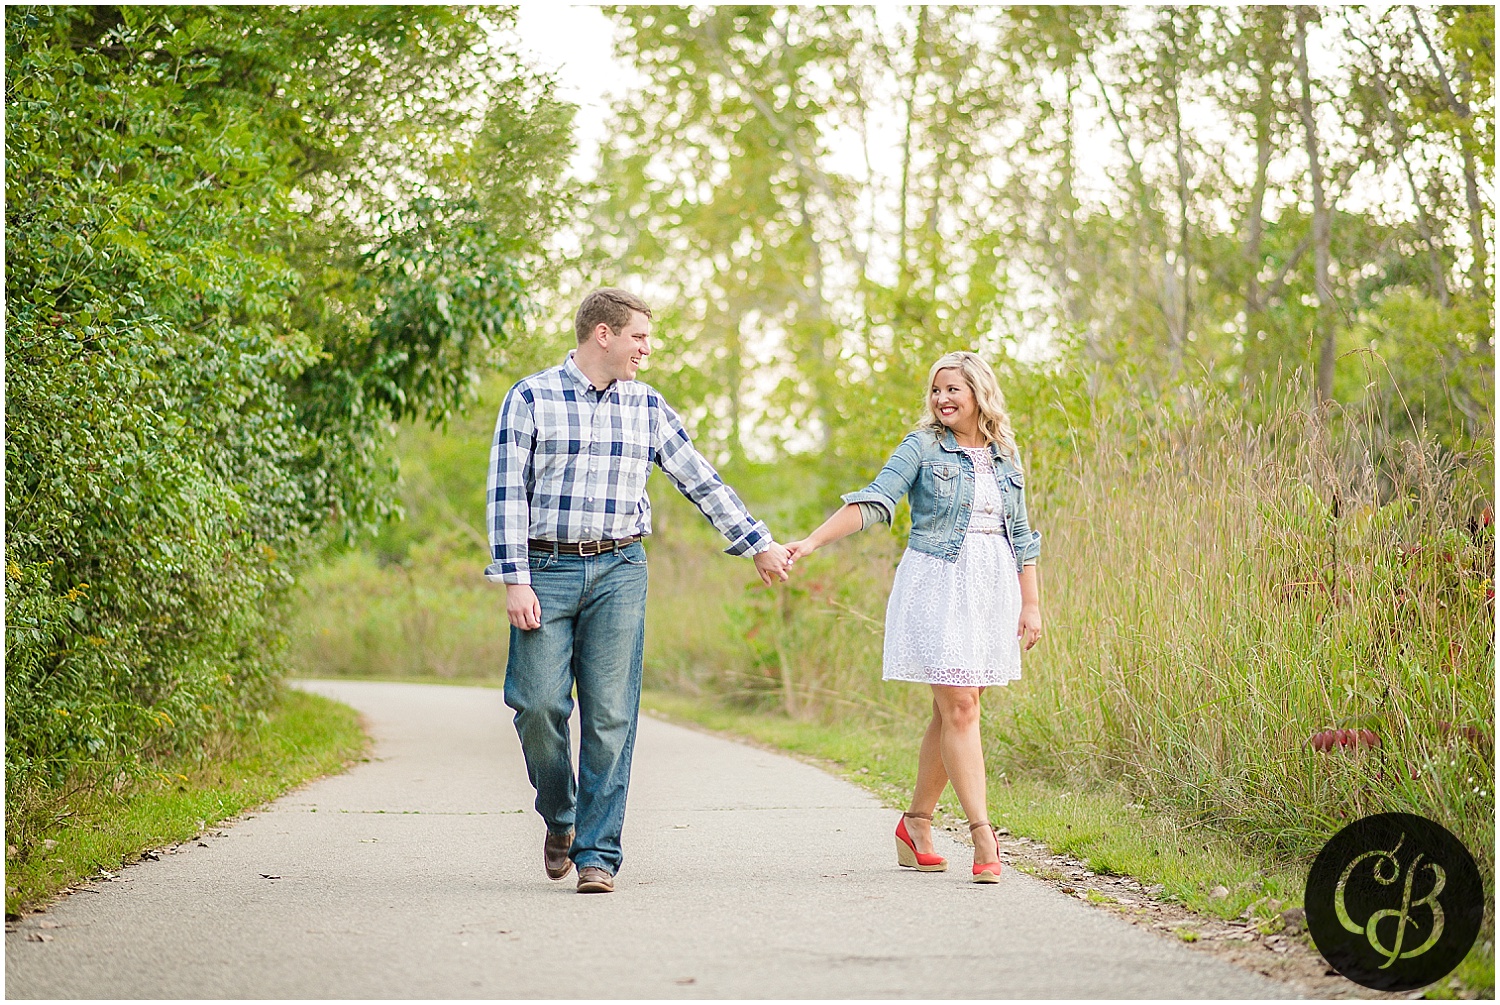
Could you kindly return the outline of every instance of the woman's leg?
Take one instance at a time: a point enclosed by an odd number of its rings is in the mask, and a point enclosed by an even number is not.
[[[940,746],[942,763],[970,823],[987,820],[987,795],[984,762],[979,727],[980,689],[975,687],[956,687],[932,685],[936,706],[942,720]],[[973,832],[976,865],[998,861],[998,848],[992,829],[982,828]]]
[[[911,812],[931,816],[948,781],[940,749],[942,723],[937,704],[934,700],[932,717],[923,736],[919,756],[917,779],[910,807]],[[930,820],[908,817],[907,822],[908,832],[920,853],[929,854],[934,853]]]

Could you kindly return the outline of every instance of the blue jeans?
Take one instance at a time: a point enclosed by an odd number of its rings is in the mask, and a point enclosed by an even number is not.
[[[647,584],[646,553],[638,541],[618,551],[584,557],[532,550],[529,555],[532,584],[541,608],[541,627],[525,631],[512,626],[504,692],[506,704],[512,708],[531,784],[537,791],[535,806],[552,835],[576,831],[569,854],[579,869],[593,865],[617,874],[622,860],[621,839],[641,689]],[[580,759],[575,780],[568,730],[575,684],[580,717]]]

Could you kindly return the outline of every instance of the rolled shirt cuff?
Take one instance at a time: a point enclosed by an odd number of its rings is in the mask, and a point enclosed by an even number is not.
[[[1030,541],[1020,548],[1019,561],[1022,566],[1037,564],[1041,548],[1041,533],[1032,529]]]
[[[522,565],[518,567],[513,563],[494,562],[485,569],[484,575],[488,581],[508,585],[530,585],[531,579],[529,565]]]
[[[863,501],[853,504],[858,507],[861,518],[861,531],[873,525],[888,522],[886,510],[881,504],[869,501]]]
[[[774,539],[768,528],[763,522],[757,521],[744,535],[734,541],[725,549],[725,553],[733,556],[749,555],[753,556],[769,548]]]
[[[894,519],[895,502],[889,499],[873,488],[867,488],[862,490],[845,494],[841,496],[842,503],[860,506],[862,521],[865,517],[865,508],[867,504],[877,507],[883,512],[883,518],[878,522],[893,523]],[[862,527],[870,525],[867,520]]]

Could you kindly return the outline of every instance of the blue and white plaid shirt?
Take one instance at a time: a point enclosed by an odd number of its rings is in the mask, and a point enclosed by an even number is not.
[[[488,493],[488,520],[492,563],[486,568],[486,578],[509,584],[529,584],[528,539],[565,542],[616,540],[651,533],[650,506],[645,487],[652,462],[658,464],[679,489],[731,543],[729,555],[756,554],[773,541],[766,526],[752,517],[738,497],[694,447],[680,419],[655,389],[639,381],[616,381],[602,391],[596,390],[569,355],[563,364],[524,378],[509,390],[499,412],[491,451]]]

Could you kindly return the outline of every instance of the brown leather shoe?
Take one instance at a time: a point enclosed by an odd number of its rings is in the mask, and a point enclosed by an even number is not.
[[[555,835],[549,832],[544,842],[544,866],[547,876],[553,880],[561,880],[571,871],[573,864],[568,855],[575,834],[571,831]]]
[[[614,889],[613,876],[600,867],[589,866],[579,869],[577,892],[582,893],[612,893]]]

